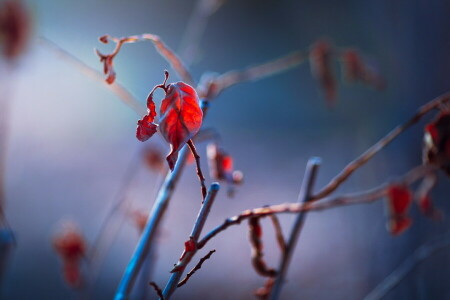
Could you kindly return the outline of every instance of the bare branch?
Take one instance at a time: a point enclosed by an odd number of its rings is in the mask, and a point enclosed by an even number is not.
[[[283,234],[282,229],[277,216],[275,215],[269,215],[270,218],[274,228],[277,241],[278,244],[282,253],[284,253],[286,250],[286,243]]]
[[[189,263],[198,250],[197,243],[202,230],[207,218],[212,205],[219,190],[220,186],[218,183],[212,183],[205,199],[200,210],[191,233],[189,240],[185,244],[185,248],[178,262],[171,271],[172,274],[170,278],[163,291],[163,294],[166,300],[168,300],[176,289],[182,275],[186,267]]]
[[[148,283],[150,284],[148,285],[152,286],[155,291],[160,299],[165,300],[164,296],[163,296],[161,288],[154,282],[152,281]]]
[[[202,195],[202,198],[205,199],[207,193],[207,189],[205,183],[205,178],[202,171],[200,164],[200,157],[192,140],[193,139],[189,139],[187,143],[195,159],[196,165],[197,174],[200,182]]]
[[[440,107],[444,103],[450,101],[450,91],[432,100],[421,107],[418,110],[407,122],[396,127],[384,137],[372,146],[357,158],[351,162],[322,189],[316,194],[312,196],[312,200],[318,200],[327,196],[338,188],[353,172],[366,163],[376,154],[390,143],[403,132],[410,127],[418,122],[425,115],[429,112]]]
[[[104,78],[104,75],[100,72],[89,66],[73,55],[52,41],[45,37],[41,36],[38,41],[40,45],[50,50],[63,60],[78,69],[81,73],[86,75],[94,80],[102,83],[103,86]],[[110,85],[104,85],[111,91],[125,104],[135,111],[139,115],[143,115],[146,113],[146,109],[144,105],[137,100],[127,89],[118,83],[114,83]]]
[[[211,257],[214,252],[216,252],[215,248],[214,250],[212,250],[206,255],[202,258],[200,260],[197,264],[192,270],[188,272],[185,278],[180,281],[177,285],[177,289],[178,288],[182,286],[187,283],[187,282],[193,274],[194,275],[197,270],[201,269],[203,263]]]
[[[385,196],[386,194],[386,189],[389,185],[389,183],[384,183],[384,184],[369,190],[358,193],[349,194],[336,197],[323,198],[319,201],[313,201],[305,203],[287,203],[264,207],[246,210],[236,216],[228,218],[220,225],[214,228],[201,239],[197,244],[197,248],[200,249],[204,247],[208,241],[221,232],[234,225],[238,225],[244,220],[254,217],[265,217],[273,214],[288,213],[297,213],[309,211],[320,211],[342,206],[346,206],[353,205],[371,203]],[[422,178],[435,170],[434,168],[420,165],[407,173],[401,178],[395,181],[398,183],[402,183],[409,185]]]
[[[447,234],[432,240],[426,243],[415,250],[411,256],[410,256],[397,268],[379,284],[363,299],[365,300],[376,300],[381,299],[384,297],[393,289],[417,267],[421,263],[443,248],[450,246],[450,235],[448,232]]]
[[[164,57],[178,75],[181,80],[191,85],[194,85],[194,81],[190,73],[181,60],[160,38],[159,36],[152,34],[142,34],[140,35],[135,35],[126,37],[118,38],[107,35],[101,37],[100,40],[105,43],[110,40],[116,43],[116,47],[113,52],[109,55],[113,58],[117,55],[120,50],[121,46],[126,43],[132,43],[146,41],[152,41],[156,49],[162,57]],[[99,56],[101,54],[98,52]]]
[[[281,292],[281,288],[284,283],[290,261],[304,222],[306,212],[300,212],[297,216],[290,235],[286,245],[286,250],[283,254],[278,269],[278,273],[275,279],[270,299],[277,300]],[[302,184],[298,199],[298,204],[305,204],[309,202],[310,198],[317,174],[318,169],[321,163],[320,158],[311,158],[308,162]]]

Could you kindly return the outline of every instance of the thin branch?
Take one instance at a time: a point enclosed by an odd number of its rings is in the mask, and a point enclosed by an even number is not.
[[[205,183],[205,178],[202,171],[200,164],[200,157],[192,140],[193,139],[189,139],[187,143],[195,159],[196,165],[197,174],[200,182],[202,195],[202,198],[205,199],[207,193],[207,189]]]
[[[283,254],[280,264],[278,268],[278,272],[272,290],[270,299],[274,300],[278,299],[287,274],[288,267],[304,222],[305,216],[305,212],[300,212],[297,216],[286,246],[286,250]],[[311,158],[308,162],[298,200],[298,204],[305,204],[309,202],[317,175],[317,171],[322,161],[318,158]]]
[[[259,65],[249,67],[243,70],[235,71],[230,71],[212,79],[212,81],[208,84],[214,86],[214,92],[211,98],[213,98],[220,94],[222,91],[230,87],[243,82],[260,80],[274,75],[291,69],[299,65],[308,58],[308,53],[301,51],[297,51],[287,55]]]
[[[425,260],[429,258],[438,251],[446,247],[450,246],[450,233],[445,234],[445,235],[428,242],[416,249],[411,256],[410,256],[397,268],[387,277],[370,292],[363,300],[376,300],[381,299],[384,297],[399,284],[404,279],[421,263]]]
[[[220,186],[218,183],[212,183],[198,215],[193,228],[191,232],[189,240],[185,244],[185,248],[178,262],[174,267],[171,272],[172,274],[170,278],[163,291],[163,294],[166,300],[170,300],[169,299],[176,289],[182,275],[186,267],[196,253],[198,248],[197,243],[198,240],[207,218],[212,205],[219,190]]]
[[[263,244],[261,239],[262,235],[262,229],[258,217],[253,217],[248,220],[249,228],[249,237],[251,248],[251,261],[254,268],[257,273],[262,276],[268,277],[272,277],[276,276],[277,272],[272,268],[268,268],[263,258],[264,254],[263,253]]]
[[[216,252],[215,248],[214,250],[211,250],[207,255],[200,259],[200,260],[197,264],[192,270],[188,272],[185,278],[180,281],[177,285],[177,289],[178,288],[182,286],[185,285],[192,275],[194,275],[197,270],[201,269],[203,263],[211,257],[214,252]]]
[[[331,209],[336,207],[370,203],[375,201],[385,196],[386,194],[386,190],[390,183],[384,183],[384,184],[369,190],[358,193],[354,193],[335,197],[324,198],[319,201],[312,201],[304,203],[287,203],[281,204],[246,210],[238,215],[229,218],[206,234],[197,244],[197,248],[200,249],[204,247],[212,238],[229,227],[234,225],[238,225],[243,221],[253,217],[265,217],[273,214],[288,213],[297,213],[311,211],[319,211]],[[421,165],[413,169],[407,173],[401,178],[394,182],[410,185],[435,170],[433,168]]]
[[[176,53],[172,50],[163,42],[159,36],[152,34],[148,34],[135,35],[126,37],[118,38],[107,35],[101,37],[100,40],[105,43],[110,40],[116,43],[116,47],[111,55],[113,57],[117,55],[120,50],[121,46],[126,43],[132,43],[146,41],[151,41],[154,45],[159,54],[169,63],[173,70],[177,73],[181,80],[193,86],[195,83],[190,73]]]
[[[160,299],[165,300],[164,296],[163,296],[161,288],[154,282],[152,281],[148,283],[150,284],[148,285],[152,286],[155,291]]]
[[[279,221],[276,215],[271,215],[269,216],[273,225],[276,237],[276,239],[281,251],[281,253],[284,253],[286,250],[286,243],[283,234],[281,226]]]
[[[100,83],[111,91],[125,104],[135,111],[138,115],[142,115],[146,114],[146,110],[145,106],[141,103],[124,87],[118,83],[114,83],[110,85],[104,85],[104,75],[100,72],[89,66],[76,57],[72,54],[65,50],[54,42],[45,37],[39,37],[39,44],[46,48],[54,53],[64,61],[72,65],[82,73],[86,75],[96,81]]]
[[[351,162],[322,189],[316,194],[312,196],[312,200],[317,200],[325,197],[334,191],[355,171],[366,163],[381,150],[389,144],[404,131],[421,120],[421,118],[429,112],[440,107],[444,103],[450,101],[450,92],[448,92],[432,100],[421,107],[418,110],[407,122],[398,126],[391,131],[384,137],[372,146],[357,158]]]

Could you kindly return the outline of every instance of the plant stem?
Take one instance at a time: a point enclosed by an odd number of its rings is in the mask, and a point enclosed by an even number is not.
[[[286,245],[286,249],[283,255],[278,269],[276,279],[269,299],[275,300],[279,298],[282,286],[284,283],[290,261],[303,225],[306,214],[306,212],[300,212],[297,216],[290,235]],[[308,162],[298,200],[298,203],[306,203],[310,200],[318,169],[321,162],[320,158],[311,158]]]
[[[389,144],[404,131],[413,125],[419,122],[423,116],[434,109],[438,108],[443,104],[450,101],[450,92],[448,92],[432,100],[421,107],[418,110],[407,122],[396,127],[385,136],[354,160],[351,162],[322,189],[316,194],[312,196],[312,200],[317,200],[325,197],[334,191],[355,171],[366,163],[381,150]]]
[[[190,239],[187,243],[191,242],[194,246],[194,249],[188,249],[186,246],[179,261],[172,270],[172,274],[167,284],[163,291],[164,300],[168,300],[176,289],[186,267],[189,263],[197,251],[197,242],[199,238],[213,203],[218,192],[220,187],[219,183],[212,183],[205,199],[202,205],[190,235]]]
[[[376,300],[381,299],[387,295],[394,288],[411,272],[421,263],[425,260],[430,257],[438,251],[446,247],[450,246],[450,233],[445,234],[445,235],[428,242],[416,249],[411,256],[410,256],[396,269],[387,277],[370,292],[363,300]]]
[[[187,143],[194,157],[196,164],[196,168],[198,177],[200,182],[202,195],[202,198],[205,199],[207,191],[207,189],[205,185],[205,178],[202,171],[200,164],[200,157],[197,152],[196,148],[192,140],[193,139],[189,139]]]

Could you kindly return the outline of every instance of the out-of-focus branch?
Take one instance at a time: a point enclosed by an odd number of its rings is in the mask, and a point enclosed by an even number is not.
[[[53,52],[64,61],[72,65],[82,73],[86,75],[94,80],[99,82],[104,83],[104,75],[100,72],[89,66],[76,57],[72,54],[65,50],[54,42],[49,39],[45,37],[41,36],[38,41],[40,45]],[[146,113],[146,109],[144,105],[137,100],[125,87],[118,83],[114,83],[110,85],[104,85],[111,91],[125,104],[135,111],[139,115],[143,115]]]
[[[195,83],[190,73],[176,53],[172,50],[163,42],[159,36],[152,34],[145,33],[147,34],[135,35],[126,37],[118,38],[107,35],[101,37],[99,41],[106,43],[110,40],[116,43],[116,47],[113,52],[109,56],[113,58],[118,54],[120,50],[122,45],[126,43],[132,43],[146,41],[152,41],[156,49],[163,58],[170,64],[172,68],[184,82],[194,86],[194,82]]]
[[[286,243],[283,234],[281,226],[278,219],[276,215],[271,215],[269,216],[273,225],[277,241],[278,244],[282,253],[284,253],[286,250]]]
[[[218,192],[220,187],[219,183],[212,183],[205,199],[202,205],[196,220],[193,228],[191,232],[189,240],[185,244],[185,248],[178,262],[174,267],[171,272],[172,274],[170,278],[163,291],[163,294],[166,300],[168,300],[176,289],[182,275],[186,267],[196,253],[198,248],[197,243],[213,203]]]
[[[429,258],[438,251],[446,247],[450,246],[450,233],[448,233],[443,236],[439,237],[428,242],[416,249],[411,256],[410,256],[397,268],[379,284],[363,299],[366,300],[376,300],[381,299],[384,297],[402,281],[411,272],[421,263],[425,260]]]
[[[193,60],[195,60],[197,55],[199,51],[199,45],[208,23],[208,21],[213,14],[227,1],[225,0],[198,0],[193,11],[190,16],[186,29],[181,42],[180,51],[178,51],[186,64],[188,66],[192,64]]]
[[[299,65],[308,58],[308,53],[303,51],[297,51],[287,55],[259,65],[249,67],[243,70],[235,71],[230,71],[214,78],[211,78],[209,82],[201,83],[199,84],[205,86],[199,92],[201,97],[206,97],[210,100],[220,94],[224,90],[230,87],[243,82],[260,80],[288,70]]]
[[[200,260],[197,264],[192,270],[188,272],[185,278],[180,281],[177,285],[177,289],[178,288],[186,284],[190,277],[195,274],[196,271],[200,269],[205,261],[209,259],[216,250],[214,250],[216,249],[212,250],[206,255],[202,258]]]
[[[350,194],[334,197],[324,198],[319,201],[312,201],[304,203],[287,203],[246,210],[238,215],[229,218],[206,234],[197,244],[197,248],[200,249],[204,247],[208,241],[221,232],[234,225],[238,225],[243,221],[253,217],[265,217],[273,214],[288,213],[297,213],[309,211],[320,211],[338,207],[345,206],[370,203],[380,199],[386,195],[386,190],[390,183],[385,183],[370,190],[369,190],[358,193]],[[396,181],[398,183],[403,183],[406,185],[410,185],[433,171],[435,169],[428,166],[422,166],[422,165],[413,169]]]
[[[366,163],[381,150],[393,141],[397,137],[407,129],[421,120],[421,118],[429,112],[440,107],[444,103],[450,101],[450,92],[448,92],[432,100],[421,107],[418,110],[407,122],[396,127],[384,137],[372,146],[357,158],[351,162],[322,189],[316,194],[312,196],[312,200],[318,200],[327,196],[337,189],[351,174]]]
[[[270,296],[270,298],[274,300],[278,299],[287,274],[287,270],[303,225],[305,217],[305,212],[300,212],[297,216],[288,240],[286,245],[286,249],[281,258],[281,259],[277,274]],[[310,202],[310,196],[312,192],[317,174],[318,169],[321,163],[320,158],[311,158],[308,162],[298,200],[299,205]]]
[[[163,296],[161,288],[154,282],[152,281],[148,283],[150,284],[149,285],[153,288],[160,299],[165,300],[164,296]]]

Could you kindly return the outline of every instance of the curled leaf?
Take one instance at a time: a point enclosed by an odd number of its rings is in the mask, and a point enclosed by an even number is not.
[[[316,42],[311,48],[310,53],[310,58],[311,70],[314,77],[318,80],[319,84],[324,92],[325,96],[330,105],[334,102],[337,96],[337,86],[335,77],[332,66],[333,60],[332,61],[333,56],[332,47],[330,43],[324,40]]]
[[[200,128],[202,123],[203,113],[199,105],[199,100],[196,91],[190,86],[182,82],[176,82],[168,85],[166,89],[166,95],[162,102],[160,112],[160,132],[166,140],[171,146],[171,151],[167,157],[170,169],[173,170],[178,157],[178,153],[182,146],[197,133]]]
[[[138,120],[137,125],[136,136],[139,141],[143,142],[149,139],[157,130],[157,125],[153,123],[153,119],[149,115],[145,115],[142,120]]]
[[[398,235],[402,233],[411,226],[412,220],[407,216],[409,208],[412,202],[412,194],[408,187],[404,185],[400,184],[391,184],[387,190],[387,209],[389,221],[387,227],[390,233],[394,235]]]
[[[442,112],[434,121],[426,125],[424,135],[423,158],[424,163],[436,166],[443,170],[450,177],[450,112]]]
[[[116,77],[116,73],[114,69],[113,62],[114,56],[116,55],[107,55],[100,53],[96,48],[96,53],[99,57],[100,58],[100,62],[103,63],[103,71],[106,76],[106,77],[105,81],[109,84],[111,84],[115,81]]]

